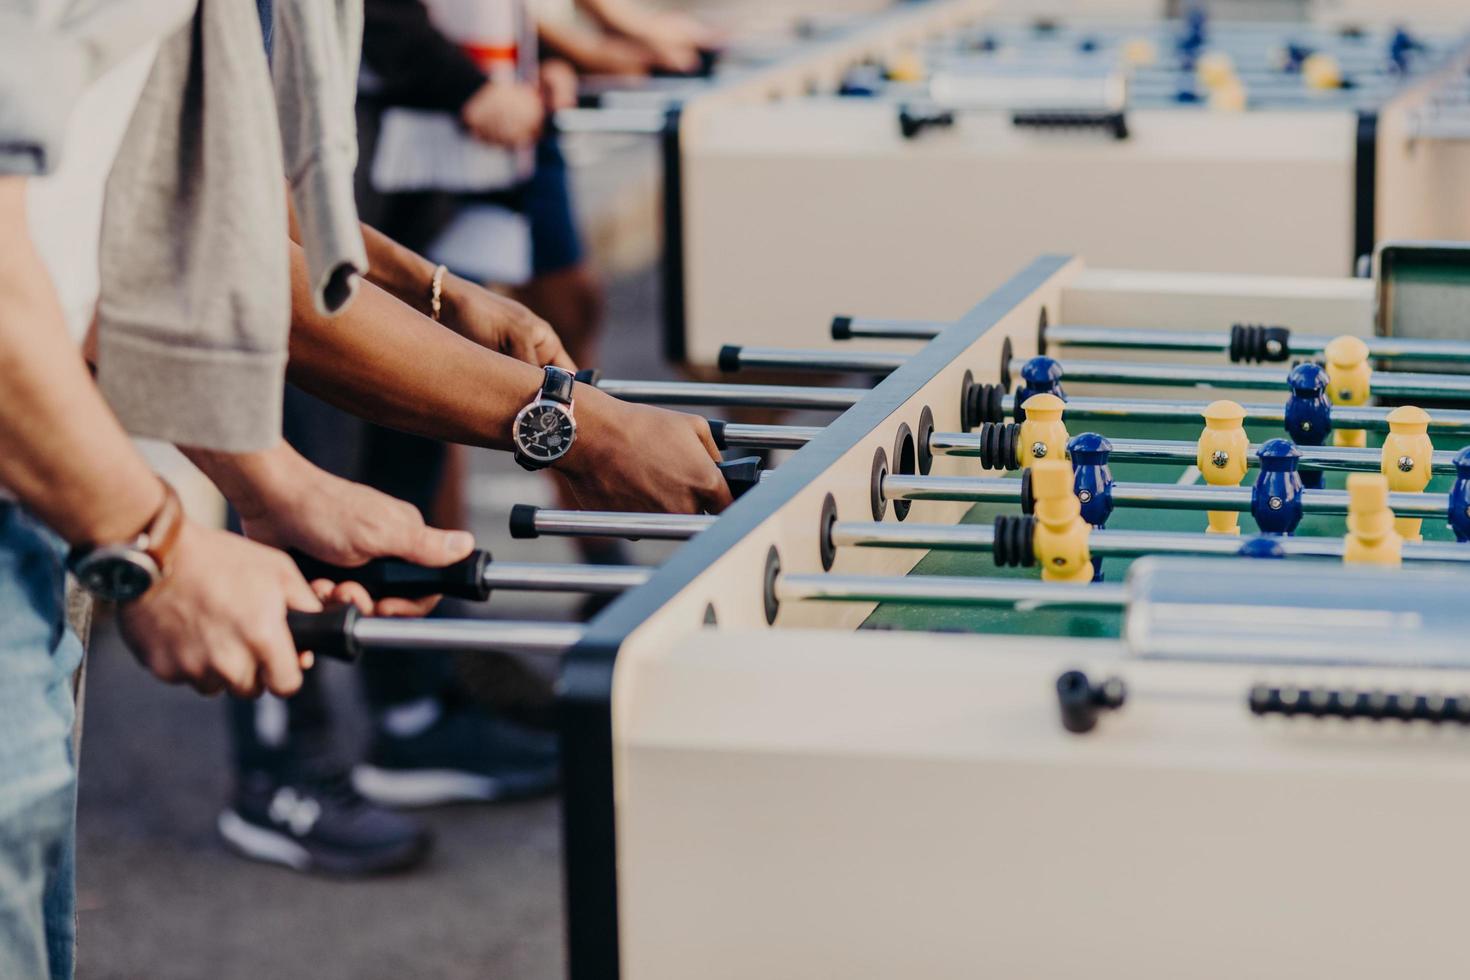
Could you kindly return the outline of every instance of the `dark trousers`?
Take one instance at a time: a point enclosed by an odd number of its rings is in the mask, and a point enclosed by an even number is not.
[[[312,463],[331,473],[364,484],[407,501],[426,513],[442,479],[446,453],[442,443],[367,424],[294,388],[287,388],[283,428],[285,440]],[[307,671],[301,691],[284,704],[284,740],[264,739],[263,719],[278,708],[240,699],[230,699],[229,714],[237,767],[240,771],[256,769],[278,770],[302,764],[311,765],[332,757],[332,723],[320,670]],[[368,705],[376,710],[442,693],[450,682],[451,662],[445,654],[366,654],[359,671]]]

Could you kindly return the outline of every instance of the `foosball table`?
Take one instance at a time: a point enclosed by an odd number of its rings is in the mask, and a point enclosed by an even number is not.
[[[666,206],[669,236],[668,354],[703,368],[726,342],[823,344],[821,317],[841,304],[877,315],[952,318],[1033,254],[1060,247],[1114,268],[1327,276],[1349,275],[1382,238],[1462,237],[1455,182],[1408,121],[1442,74],[1455,72],[1464,25],[1336,27],[1185,20],[1135,21],[1073,17],[1020,18],[979,0],[917,5],[683,105]]]
[[[366,620],[341,612],[296,623],[303,645],[346,658],[363,649],[513,650],[559,657],[570,966],[573,977],[927,976],[1366,977],[1451,964],[1458,950],[1459,810],[1470,803],[1470,658],[1464,646],[1470,544],[1470,382],[1470,340],[1382,334],[1390,288],[1367,281],[1117,273],[1045,256],[951,323],[850,321],[838,351],[726,350],[726,363],[866,372],[875,382],[848,388],[582,379],[630,400],[712,406],[798,406],[834,415],[827,425],[711,425],[722,447],[794,452],[760,472],[751,458],[726,465],[740,499],[721,516],[516,510],[516,536],[605,534],[687,541],[658,569],[499,564],[483,553],[447,571],[380,563],[356,573],[380,593],[488,596],[492,589],[557,589],[618,595],[590,624]],[[873,335],[908,338],[904,352],[847,349]]]

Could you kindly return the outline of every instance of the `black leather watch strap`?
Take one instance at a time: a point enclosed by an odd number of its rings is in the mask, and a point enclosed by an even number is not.
[[[545,369],[545,373],[541,390],[541,396],[545,399],[568,405],[572,404],[573,396],[574,375],[562,368],[548,365]]]

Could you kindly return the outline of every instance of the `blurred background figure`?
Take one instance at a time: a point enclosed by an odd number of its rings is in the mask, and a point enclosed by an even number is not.
[[[359,113],[358,199],[362,220],[406,248],[368,236],[376,268],[385,249],[411,282],[430,283],[440,262],[442,290],[400,297],[480,343],[534,364],[594,365],[603,304],[602,286],[585,255],[551,113],[576,103],[578,71],[629,75],[694,71],[716,35],[685,15],[651,11],[620,0],[584,0],[587,24],[573,23],[570,6],[540,15],[520,0],[367,0]],[[558,779],[554,736],[497,715],[465,696],[447,654],[364,657],[361,684],[373,723],[366,760],[355,766],[344,757],[321,675],[310,674],[301,693],[291,700],[233,701],[229,709],[236,775],[234,800],[217,820],[221,837],[238,854],[303,871],[365,876],[413,867],[430,851],[424,824],[394,808],[524,799],[552,792]],[[368,424],[294,389],[286,395],[284,430],[287,441],[319,467],[401,498],[444,527],[467,528],[464,449]],[[559,334],[570,360],[552,343],[540,350],[524,346],[525,331],[508,331],[503,342],[486,326],[486,312],[495,317],[540,316]],[[551,693],[538,678],[510,667],[496,678],[501,687],[519,682],[531,707],[549,702]],[[584,560],[615,565],[630,561],[617,541],[581,540]],[[498,309],[476,283],[491,285],[511,295]],[[565,507],[576,506],[560,477],[548,473]]]

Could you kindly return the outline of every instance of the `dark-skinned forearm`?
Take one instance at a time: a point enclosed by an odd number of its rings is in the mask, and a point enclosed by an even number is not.
[[[291,249],[293,314],[288,376],[292,383],[356,415],[385,426],[448,441],[504,449],[511,448],[510,425],[516,413],[536,394],[543,375],[539,369],[480,347],[413,310],[371,283],[365,283],[348,309],[334,317],[322,317],[314,309],[308,289],[303,252],[294,244]]]

